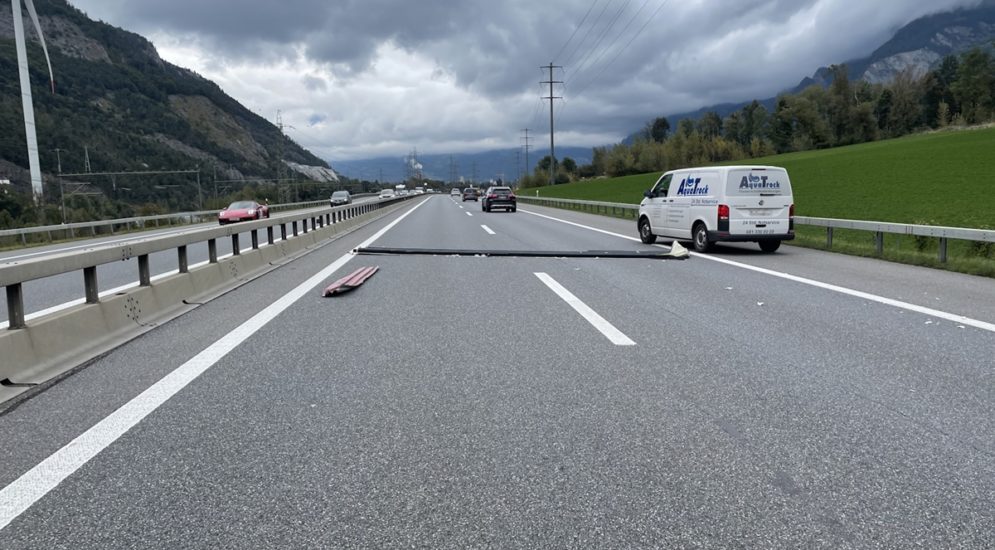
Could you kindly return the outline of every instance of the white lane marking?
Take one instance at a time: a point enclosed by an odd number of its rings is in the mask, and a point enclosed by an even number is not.
[[[334,273],[353,258],[353,253],[348,253],[286,294],[183,364],[18,478],[0,491],[0,531],[91,459],[115,441],[242,343],[305,295],[324,282]],[[362,243],[357,248],[367,247],[422,205],[424,200]]]
[[[614,344],[622,346],[636,345],[633,341],[611,324],[546,273],[536,272],[534,274],[555,293],[583,317],[593,326],[608,338]]]
[[[471,217],[473,216],[473,214],[469,212],[466,212],[467,215]]]
[[[995,332],[995,324],[971,318],[865,292],[768,269],[713,256],[691,252],[694,257],[725,264],[792,281],[860,298],[890,306],[970,326],[991,332]],[[633,241],[640,241],[640,239],[533,212],[526,210],[521,210],[525,213],[601,233]],[[663,248],[670,248],[663,245],[654,245]]]
[[[481,226],[487,233],[491,235],[495,235],[496,233],[487,226],[482,224]]]

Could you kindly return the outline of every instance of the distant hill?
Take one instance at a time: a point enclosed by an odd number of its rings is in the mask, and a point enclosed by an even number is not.
[[[924,17],[907,24],[896,32],[893,37],[867,57],[846,61],[850,80],[862,80],[872,83],[890,82],[902,70],[911,70],[921,74],[937,67],[946,55],[959,54],[977,46],[989,48],[995,38],[995,0],[987,0],[977,7],[962,9]],[[681,119],[689,118],[695,121],[711,110],[723,117],[740,110],[753,101],[745,98],[742,103],[729,103],[710,106],[693,111],[666,115],[673,129]],[[785,91],[789,93],[797,93],[812,85],[828,86],[831,82],[830,68],[821,67],[810,77],[806,77],[797,86]],[[771,112],[775,107],[776,96],[759,101]],[[634,132],[626,141],[630,142],[640,132]]]
[[[216,170],[218,179],[269,178],[295,171],[335,179],[327,163],[285,137],[275,125],[247,109],[206,78],[162,60],[151,43],[141,36],[89,18],[63,0],[34,0],[51,57],[56,81],[56,94],[50,92],[44,58],[31,22],[25,21],[42,169],[49,181],[61,162],[63,172],[84,172],[84,149],[88,151],[92,171],[124,171],[200,169],[213,178]],[[0,178],[8,178],[22,190],[28,185],[26,150],[10,2],[0,5]],[[152,185],[132,186],[132,201],[153,200],[157,194]],[[93,179],[95,185],[107,193],[112,182]],[[280,156],[291,165],[280,166]]]
[[[514,181],[517,175],[525,166],[524,154],[518,149],[503,149],[470,154],[417,154],[417,162],[422,166],[421,171],[427,178],[450,182],[450,174],[451,160],[457,176],[468,182],[472,180],[475,172],[477,182],[484,182],[501,177],[506,181]],[[350,178],[369,181],[399,182],[405,180],[409,172],[409,157],[382,157],[378,158],[347,161],[336,161],[335,166],[339,173]],[[576,161],[578,165],[589,164],[592,160],[592,149],[577,147],[556,147],[556,155],[558,159],[569,157]],[[549,149],[532,149],[529,153],[529,165],[533,168],[538,160],[549,154]]]

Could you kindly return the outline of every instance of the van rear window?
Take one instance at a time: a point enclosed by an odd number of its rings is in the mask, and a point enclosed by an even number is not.
[[[729,171],[726,194],[732,196],[782,195],[792,195],[791,185],[786,171],[782,169],[756,169],[752,170],[737,170]]]

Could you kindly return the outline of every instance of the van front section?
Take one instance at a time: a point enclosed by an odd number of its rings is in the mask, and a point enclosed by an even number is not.
[[[763,251],[772,252],[778,248],[781,241],[794,239],[793,217],[794,213],[793,195],[789,177],[785,169],[777,167],[736,167],[728,171],[725,184],[725,200],[718,207],[718,224],[710,239],[717,241],[757,241]]]

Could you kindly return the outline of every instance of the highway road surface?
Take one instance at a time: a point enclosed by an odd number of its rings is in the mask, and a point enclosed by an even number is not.
[[[589,250],[666,250],[638,243],[632,222],[524,205],[515,213],[482,213],[478,204],[439,196],[422,199],[155,329],[9,407],[0,416],[0,548],[329,548],[336,547],[519,548],[991,548],[995,535],[995,281],[791,247],[766,256],[753,246],[729,246],[684,260],[349,254],[357,246],[540,251]],[[321,298],[323,287],[364,265],[381,268],[363,287],[334,298]]]

